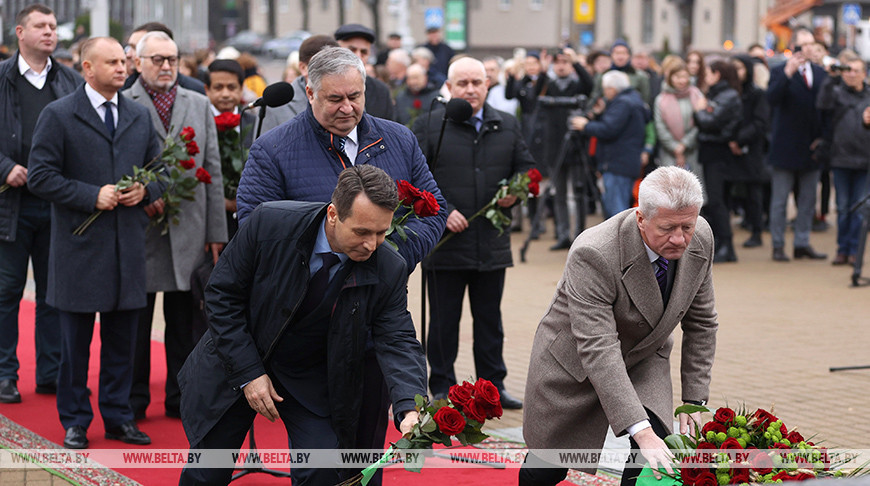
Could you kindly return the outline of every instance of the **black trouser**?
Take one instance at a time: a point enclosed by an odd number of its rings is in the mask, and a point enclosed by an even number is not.
[[[373,348],[366,351],[364,362],[363,394],[365,398],[362,403],[357,431],[356,448],[378,450],[384,447],[387,427],[389,426],[388,413],[390,402],[388,390]],[[372,486],[381,486],[383,476],[383,469],[378,469],[371,479],[368,484]]]
[[[329,417],[322,417],[313,413],[302,405],[283,387],[278,379],[270,375],[275,391],[285,400],[273,402],[286,429],[290,449],[337,449],[339,444]],[[243,394],[226,412],[198,444],[192,444],[191,449],[227,449],[238,450],[243,443],[256,415]],[[337,484],[353,472],[349,469],[339,469],[292,467],[290,472],[292,484],[296,486],[314,485],[332,485]],[[229,484],[234,469],[232,465],[226,468],[184,468],[179,481],[179,486],[206,485],[211,486]]]
[[[726,181],[728,177],[728,172],[730,157],[719,160],[716,158],[722,153],[722,149],[728,150],[727,146],[719,144],[702,144],[699,157],[703,162],[704,181],[708,199],[705,209],[705,213],[712,229],[717,249],[725,245],[730,245],[732,241],[732,233],[728,208],[726,202]]]
[[[554,486],[566,478],[569,469],[548,464],[530,452],[527,456],[519,473],[519,486]],[[620,486],[634,486],[643,467],[628,467],[631,462],[631,456],[626,463],[622,476]],[[646,409],[652,429],[659,437],[663,438],[667,436],[668,432],[657,418],[650,411]],[[642,458],[638,445],[633,438],[630,438],[632,456]]]
[[[505,269],[483,272],[472,270],[427,270],[429,299],[431,304],[430,320],[431,324],[428,337],[428,358],[431,370],[429,384],[432,394],[447,393],[450,386],[456,383],[454,364],[458,353],[459,339],[459,329],[464,295],[467,287],[473,321],[473,354],[477,377],[489,380],[500,390],[504,389],[504,379],[507,372],[502,353],[504,337],[500,308],[505,278]]]
[[[180,392],[176,377],[195,344],[193,340],[193,301],[191,292],[164,292],[163,297],[163,311],[165,323],[164,346],[165,344],[167,374],[165,388],[165,409],[177,417],[180,405]],[[131,408],[137,416],[144,415],[145,411],[150,403],[151,333],[156,294],[149,292],[147,306],[142,312],[137,329],[133,368],[133,383],[130,395]]]

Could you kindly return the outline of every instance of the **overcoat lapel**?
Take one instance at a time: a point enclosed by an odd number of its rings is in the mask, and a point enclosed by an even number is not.
[[[620,245],[620,258],[622,274],[622,281],[631,300],[652,328],[661,320],[664,309],[660,291],[653,272],[639,231],[633,211],[630,216],[624,219],[619,230],[620,236],[619,241],[625,243]]]
[[[92,127],[97,132],[111,143],[112,138],[109,134],[108,130],[97,112],[91,104],[84,90],[84,84],[76,92],[77,103],[77,108],[74,115]]]
[[[119,93],[118,101],[119,103],[118,109],[119,117],[118,124],[115,132],[115,136],[118,140],[123,136],[125,131],[131,127],[136,118],[128,107],[133,101],[128,99],[123,95]]]

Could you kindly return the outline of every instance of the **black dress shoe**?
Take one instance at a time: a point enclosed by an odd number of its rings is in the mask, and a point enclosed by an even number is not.
[[[105,439],[115,440],[119,440],[125,443],[137,445],[146,445],[151,444],[151,440],[149,436],[139,430],[134,420],[113,428],[107,428],[105,434]]]
[[[522,409],[523,405],[522,401],[510,395],[506,390],[502,389],[503,390],[499,390],[500,396],[500,402],[503,409],[510,409],[515,410]]]
[[[714,255],[713,263],[737,262],[737,257],[732,246],[730,245],[723,245]]]
[[[827,258],[827,254],[819,253],[813,250],[811,246],[804,247],[794,247],[794,259],[800,259],[805,258],[817,260],[824,260]]]
[[[762,239],[760,234],[754,234],[744,242],[742,246],[745,248],[751,248],[758,247],[762,245]]]
[[[557,241],[554,245],[549,248],[550,251],[557,251],[561,250],[568,249],[571,247],[572,243],[570,240],[565,239]]]
[[[21,397],[17,387],[17,383],[16,380],[8,379],[0,380],[0,403],[21,403]]]
[[[786,255],[783,248],[774,248],[773,251],[772,257],[774,261],[781,262],[789,262],[790,260]]]
[[[36,393],[39,394],[56,395],[57,391],[57,386],[56,382],[52,382],[45,384],[37,384],[35,390]]]
[[[72,449],[84,449],[88,447],[89,443],[86,434],[86,429],[81,426],[73,426],[67,429],[63,444],[65,448]]]

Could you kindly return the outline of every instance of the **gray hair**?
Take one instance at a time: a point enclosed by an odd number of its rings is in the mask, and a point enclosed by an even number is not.
[[[308,73],[307,86],[316,94],[320,90],[322,78],[326,76],[340,75],[351,69],[356,69],[360,74],[363,82],[365,81],[366,75],[365,67],[359,57],[348,49],[340,47],[325,47],[311,58],[308,64]]]
[[[499,56],[487,56],[483,58],[480,60],[484,63],[491,61],[493,61],[497,63],[498,67],[501,71],[504,65],[504,58],[503,58]]]
[[[172,41],[174,44],[174,41],[169,35],[164,32],[160,31],[150,31],[143,36],[139,41],[136,48],[136,55],[141,58],[144,54],[146,45],[148,40],[152,39],[156,39]],[[176,46],[176,51],[178,51],[177,44]]]
[[[404,49],[398,48],[389,51],[388,57],[388,61],[391,60],[400,63],[406,67],[410,66],[412,63],[411,57],[409,55]]]
[[[631,87],[630,79],[627,74],[621,71],[613,70],[605,72],[602,76],[602,88],[614,88],[617,92],[621,92]]]
[[[420,57],[426,59],[430,62],[434,62],[434,55],[431,50],[425,47],[417,47],[411,51],[411,57],[414,58]]]
[[[676,211],[692,208],[700,209],[703,204],[703,193],[701,184],[697,176],[687,170],[674,166],[667,166],[658,168],[645,177],[640,184],[638,196],[639,210],[647,218],[653,218],[659,209],[666,209]]]

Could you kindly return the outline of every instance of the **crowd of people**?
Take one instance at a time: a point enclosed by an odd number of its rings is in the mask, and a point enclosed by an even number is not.
[[[36,284],[36,392],[56,395],[66,448],[86,449],[93,413],[87,388],[88,352],[98,312],[101,337],[99,401],[107,438],[144,446],[152,441],[136,424],[150,412],[150,345],[156,294],[162,293],[166,348],[165,415],[181,419],[192,448],[238,449],[256,414],[282,419],[293,447],[381,449],[391,408],[394,425],[405,433],[417,421],[413,394],[444,398],[457,380],[454,370],[464,296],[467,290],[473,319],[475,374],[493,383],[503,409],[521,409],[525,404],[505,388],[501,299],[512,256],[509,234],[472,215],[491,200],[506,180],[536,167],[549,179],[541,203],[528,205],[530,239],[542,236],[547,215],[554,217],[554,251],[570,250],[564,277],[536,338],[533,365],[550,361],[577,366],[558,378],[530,365],[526,421],[543,424],[526,437],[533,448],[600,446],[597,435],[575,436],[551,417],[574,421],[577,410],[541,407],[579,397],[595,419],[632,435],[632,445],[660,451],[672,392],[663,383],[630,394],[635,377],[619,366],[655,358],[678,323],[695,331],[688,344],[704,349],[684,401],[705,401],[717,326],[712,294],[711,263],[737,262],[731,219],[738,212],[751,233],[743,248],[759,247],[768,227],[775,261],[790,261],[785,251],[786,207],[791,192],[797,201],[792,258],[826,259],[810,245],[810,232],[824,225],[832,172],[837,213],[837,265],[855,263],[861,220],[850,208],[867,193],[870,102],[865,61],[849,50],[832,59],[808,29],[796,30],[792,57],[774,66],[759,45],[737,55],[654,56],[617,39],[608,50],[519,49],[512,59],[458,55],[444,42],[439,26],[427,29],[427,42],[407,52],[397,34],[376,54],[376,34],[363,24],[344,24],[331,35],[312,35],[289,60],[282,78],[293,88],[292,102],[265,110],[261,135],[253,133],[255,117],[241,108],[262,96],[267,85],[253,56],[232,49],[183,55],[167,26],[153,21],[134,28],[123,47],[115,38],[84,38],[69,53],[71,68],[57,57],[56,17],[47,6],[29,5],[15,18],[19,50],[0,65],[0,100],[6,132],[0,150],[0,403],[18,403],[18,312],[30,260]],[[210,173],[210,184],[199,184],[165,232],[148,220],[167,211],[166,182],[158,178],[118,190],[117,181],[155,158],[163,142],[189,131],[197,133],[187,170]],[[397,202],[398,179],[432,195],[435,215],[407,220],[407,238],[391,238],[398,252],[383,246]],[[421,263],[431,304],[427,349],[418,343],[404,295],[407,277]],[[181,484],[226,484],[232,469],[185,469]],[[344,471],[293,469],[294,483],[334,484]],[[608,278],[626,253],[650,264],[618,283]],[[513,230],[523,231],[523,209],[511,194],[496,201],[496,210],[513,215]],[[544,476],[524,469],[520,482],[547,484],[565,476],[560,468],[544,467]],[[472,118],[448,121],[444,99],[467,101]],[[585,233],[585,216],[599,204],[606,223]],[[611,324],[630,359],[594,329]],[[638,317],[668,323],[652,333],[634,328]],[[556,338],[578,318],[589,325],[574,328],[577,345]],[[75,230],[95,210],[103,213],[84,234]],[[649,374],[670,372],[649,361]],[[613,305],[610,321],[596,310]],[[432,251],[446,233],[452,238]]]

